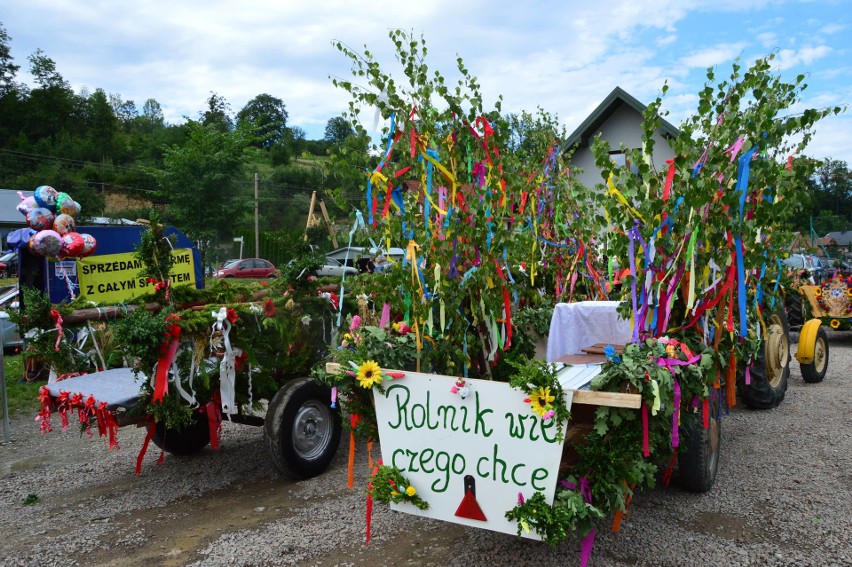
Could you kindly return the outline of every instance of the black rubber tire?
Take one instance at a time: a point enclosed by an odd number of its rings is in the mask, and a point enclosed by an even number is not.
[[[210,443],[210,437],[208,420],[206,415],[195,411],[191,424],[180,429],[174,429],[166,428],[162,422],[155,422],[155,430],[152,440],[156,446],[173,455],[189,455],[197,453]]]
[[[825,377],[827,372],[829,359],[829,347],[828,336],[824,327],[820,326],[818,331],[814,348],[814,360],[809,364],[800,364],[801,373],[805,382],[812,383],[820,383]]]
[[[785,305],[788,323],[790,330],[799,330],[804,325],[805,319],[805,315],[803,309],[803,300],[802,295],[795,291],[793,291],[786,296],[785,301]]]
[[[315,477],[325,471],[337,452],[342,432],[340,411],[330,407],[330,389],[316,383],[309,378],[298,378],[284,385],[276,394],[268,406],[264,427],[265,437],[270,456],[277,469],[286,477],[299,480]]]
[[[777,407],[783,401],[787,388],[790,370],[790,350],[789,329],[784,311],[779,310],[769,314],[765,317],[766,331],[761,349],[757,352],[757,357],[750,371],[750,385],[745,385],[744,372],[744,367],[738,371],[737,387],[741,399],[750,409],[771,409]]]
[[[678,456],[679,482],[682,488],[690,492],[701,493],[707,492],[712,488],[717,475],[721,442],[721,425],[719,418],[720,391],[713,390],[711,394],[709,409],[709,428],[704,428],[703,414],[701,410],[695,413],[689,411],[682,413],[680,430],[681,440]]]

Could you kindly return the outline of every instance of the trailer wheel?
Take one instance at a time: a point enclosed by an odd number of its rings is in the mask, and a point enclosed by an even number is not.
[[[750,371],[750,385],[745,385],[744,372],[738,374],[738,386],[740,397],[749,408],[756,409],[771,409],[777,407],[783,400],[786,392],[790,370],[790,350],[789,329],[784,311],[780,310],[770,314],[765,321],[765,334],[762,346]]]
[[[709,427],[704,429],[703,413],[684,412],[681,416],[681,449],[678,454],[679,479],[681,487],[690,492],[703,493],[709,491],[713,485],[717,475],[719,454],[721,442],[721,425],[719,419],[719,392],[715,390],[711,392],[709,408]]]
[[[167,428],[163,422],[154,423],[155,430],[152,440],[156,446],[173,455],[188,455],[196,453],[208,445],[210,441],[210,437],[208,421],[205,415],[199,412],[194,412],[191,424],[179,429]],[[152,427],[149,423],[148,428]]]
[[[341,419],[338,411],[330,407],[330,390],[307,378],[299,378],[287,384],[278,391],[270,403],[266,415],[264,429],[269,453],[277,469],[287,477],[300,480],[316,476],[324,472],[336,453],[341,435]]]
[[[827,372],[829,357],[829,351],[828,336],[826,330],[820,325],[815,340],[813,355],[814,354],[812,362],[808,364],[800,364],[801,373],[805,382],[812,383],[819,383],[824,379]]]

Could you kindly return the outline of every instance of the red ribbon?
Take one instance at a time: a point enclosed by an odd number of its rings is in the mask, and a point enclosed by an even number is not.
[[[63,326],[62,328],[63,319],[60,312],[52,307],[50,315],[58,332],[57,339],[55,345],[55,351],[59,352],[61,340],[64,336]]]
[[[135,473],[138,477],[141,473],[142,462],[147,451],[150,442],[155,432],[155,423],[152,416],[148,418],[148,428],[147,433],[139,452],[136,462]]]

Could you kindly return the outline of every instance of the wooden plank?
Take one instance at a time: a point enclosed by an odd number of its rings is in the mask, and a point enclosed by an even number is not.
[[[572,390],[573,394],[573,403],[580,404],[637,409],[641,408],[641,395],[615,392],[604,392],[585,390]],[[333,362],[326,362],[326,371],[331,374],[339,373],[341,370],[341,364]],[[387,372],[396,372],[388,369]]]
[[[641,395],[615,392],[608,392],[584,390],[573,390],[573,403],[613,407],[618,407],[634,409],[639,409],[641,406]]]
[[[612,346],[616,352],[620,354],[624,352],[625,345],[610,345],[603,343],[598,343],[591,346],[581,349],[584,352],[590,354],[604,354],[604,349],[608,346]]]

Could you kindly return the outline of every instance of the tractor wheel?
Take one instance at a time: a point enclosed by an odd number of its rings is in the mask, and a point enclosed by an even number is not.
[[[803,309],[803,296],[797,292],[793,292],[786,296],[785,301],[785,305],[789,327],[792,330],[798,331],[805,322],[805,317]]]
[[[765,334],[762,346],[750,371],[750,384],[745,384],[744,373],[739,375],[737,383],[740,397],[747,406],[753,409],[771,409],[777,407],[783,400],[786,392],[790,369],[790,348],[789,329],[784,311],[780,310],[770,314],[765,321]]]
[[[800,364],[801,373],[805,382],[812,383],[819,383],[824,379],[827,372],[829,357],[829,351],[828,336],[824,327],[820,326],[816,335],[813,353],[814,354],[812,362],[808,364]]]
[[[681,417],[681,442],[678,454],[679,482],[684,489],[691,492],[702,493],[709,491],[715,482],[719,461],[719,454],[721,442],[721,426],[719,418],[720,394],[718,390],[712,390],[709,406],[709,420],[708,427],[704,428],[704,417],[702,412],[682,412]]]

